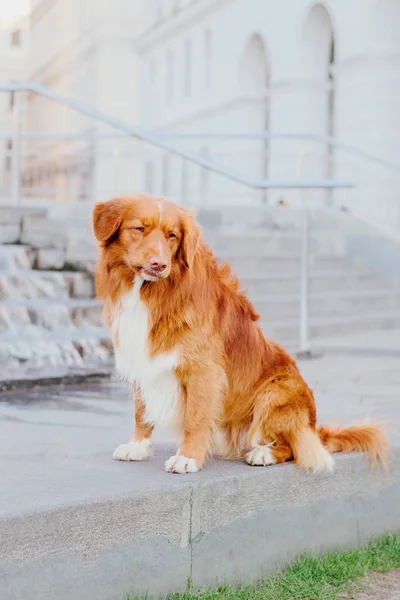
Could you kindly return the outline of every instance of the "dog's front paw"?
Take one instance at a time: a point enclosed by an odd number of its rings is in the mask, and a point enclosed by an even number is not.
[[[139,442],[133,441],[121,445],[117,447],[113,454],[113,458],[116,460],[129,461],[139,461],[147,459],[151,456],[151,439],[145,439]]]
[[[180,455],[175,455],[166,461],[165,468],[166,472],[183,474],[188,473],[193,473],[198,472],[199,468],[195,459],[190,458]]]

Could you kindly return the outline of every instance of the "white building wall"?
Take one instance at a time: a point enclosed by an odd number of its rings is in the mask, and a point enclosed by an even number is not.
[[[134,123],[138,121],[138,106],[139,64],[133,48],[133,38],[145,25],[146,11],[140,11],[144,0],[117,0],[111,3],[105,0],[53,0],[53,3],[37,2],[32,14],[32,48],[28,79],[39,81],[64,95],[73,97],[102,111]],[[113,159],[113,145],[88,141],[73,142],[63,140],[36,144],[36,156],[28,170],[35,186],[41,170],[51,174],[45,181],[48,190],[54,182],[59,200],[75,197],[83,198],[87,195],[101,197],[114,192]],[[106,133],[111,131],[100,123],[62,105],[35,95],[29,95],[29,126],[31,131],[60,132]],[[126,171],[120,163],[119,173]],[[35,145],[31,143],[32,155]]]
[[[17,82],[24,80],[26,76],[26,63],[29,41],[29,33],[27,19],[20,19],[11,26],[0,26],[0,83],[7,84]],[[12,140],[0,139],[0,186],[1,194],[8,197],[10,193],[10,187]],[[0,92],[0,132],[5,135],[12,135],[13,125],[13,108],[15,95],[8,92]]]
[[[148,127],[163,131],[247,131],[263,129],[263,123],[274,133],[292,132],[331,135],[344,143],[353,145],[368,153],[396,162],[399,135],[400,73],[400,3],[396,0],[333,0],[319,3],[306,0],[276,1],[252,0],[251,5],[245,0],[204,0],[200,2],[188,2],[182,11],[159,20],[140,40],[138,46],[145,73],[142,86],[143,122]],[[334,176],[351,179],[357,186],[355,190],[330,193],[314,192],[300,194],[289,190],[271,192],[261,200],[275,201],[282,193],[294,202],[346,204],[373,221],[391,225],[394,219],[400,227],[399,197],[400,179],[394,171],[339,150],[329,151],[326,145],[296,140],[273,140],[264,144],[254,142],[210,143],[215,154],[248,174],[291,179],[298,177],[318,178]],[[193,55],[193,87],[190,95],[184,93],[181,80],[184,75],[185,44],[190,42]],[[165,102],[166,54],[170,49],[175,55],[173,100]],[[212,86],[204,86],[206,55],[203,42],[206,30],[212,35]],[[249,157],[266,150],[269,155],[267,163]],[[249,47],[256,38],[264,52],[255,50],[249,53]],[[334,45],[333,65],[330,64],[332,40]],[[205,141],[197,141],[197,149],[204,147]]]
[[[268,0],[114,0],[54,0],[50,2],[36,0],[33,4],[29,77],[82,100],[134,124],[163,133],[247,132],[268,129],[273,133],[333,135],[335,139],[392,162],[398,162],[400,86],[400,0]],[[325,144],[299,139],[218,140],[205,137],[174,141],[224,163],[253,178],[281,179],[336,177],[351,179],[357,186],[353,191],[299,193],[290,189],[254,192],[143,144],[105,143],[95,147],[81,144],[80,153],[89,157],[94,197],[103,197],[111,193],[133,189],[167,193],[184,202],[275,202],[282,194],[292,202],[331,203],[349,206],[374,222],[400,226],[399,198],[400,178],[394,169],[338,149],[332,150]],[[30,129],[110,131],[57,105],[50,108],[48,101],[29,98]]]

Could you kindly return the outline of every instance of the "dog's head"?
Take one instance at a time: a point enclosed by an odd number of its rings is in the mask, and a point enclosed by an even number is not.
[[[93,228],[95,236],[104,250],[118,262],[122,262],[145,281],[157,281],[168,277],[173,269],[185,270],[192,267],[199,240],[199,229],[195,222],[193,212],[185,209],[163,198],[157,198],[141,195],[116,198],[104,203],[96,204],[93,211]]]

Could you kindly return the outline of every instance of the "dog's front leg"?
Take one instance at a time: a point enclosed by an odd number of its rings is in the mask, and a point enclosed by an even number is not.
[[[186,385],[186,407],[184,439],[176,454],[165,462],[165,471],[174,473],[193,473],[202,468],[210,447],[213,428],[220,413],[226,390],[226,375],[219,366],[213,364],[202,367],[201,371],[191,374]]]
[[[130,442],[118,446],[114,452],[113,458],[117,460],[128,461],[140,461],[149,458],[151,454],[151,438],[153,427],[146,422],[145,415],[145,405],[142,398],[140,389],[134,382],[133,387],[135,410],[135,425],[132,437]]]

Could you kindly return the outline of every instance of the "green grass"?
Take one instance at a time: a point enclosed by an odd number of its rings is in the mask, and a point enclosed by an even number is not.
[[[348,551],[331,552],[321,557],[303,554],[294,563],[289,565],[279,574],[264,578],[254,585],[238,586],[223,586],[213,591],[204,589],[196,592],[190,590],[185,593],[175,594],[168,596],[168,600],[320,600],[339,600],[341,594],[355,592],[360,586],[363,577],[371,571],[387,572],[400,567],[400,534],[379,536],[357,550]],[[127,600],[134,600],[133,596]]]

